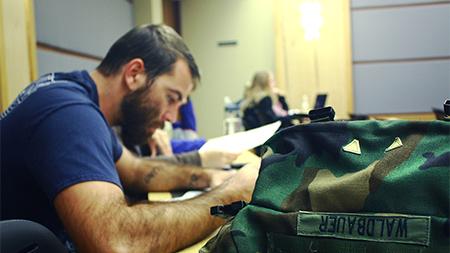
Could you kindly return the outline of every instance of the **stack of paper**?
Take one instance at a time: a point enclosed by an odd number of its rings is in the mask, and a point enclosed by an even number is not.
[[[244,151],[249,150],[256,147],[261,145],[267,141],[279,128],[282,122],[278,121],[273,123],[254,129],[243,132],[240,132],[228,135],[210,139],[201,147],[200,151],[209,150],[215,150],[226,151],[234,153],[240,153]]]

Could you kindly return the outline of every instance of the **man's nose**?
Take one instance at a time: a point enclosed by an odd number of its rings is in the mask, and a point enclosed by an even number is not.
[[[171,121],[169,122],[173,123],[177,120],[178,112],[178,106],[174,106],[171,108],[163,114],[163,120],[166,121]]]

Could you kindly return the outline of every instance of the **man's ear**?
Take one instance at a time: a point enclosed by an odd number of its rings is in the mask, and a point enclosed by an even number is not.
[[[139,58],[137,58],[130,60],[126,65],[125,63],[123,75],[124,74],[123,80],[124,78],[124,83],[129,90],[133,91],[141,87],[145,84],[146,80],[146,76],[145,67],[143,60]]]

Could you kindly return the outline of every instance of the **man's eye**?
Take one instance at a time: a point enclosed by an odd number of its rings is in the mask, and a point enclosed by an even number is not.
[[[176,101],[177,100],[173,97],[169,95],[168,94],[167,99],[169,104],[174,104]]]

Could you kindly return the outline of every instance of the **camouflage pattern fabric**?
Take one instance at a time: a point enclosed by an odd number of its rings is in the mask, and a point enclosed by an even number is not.
[[[279,132],[265,144],[266,151],[251,202],[244,208],[200,252],[334,252],[352,253],[367,252],[381,253],[388,252],[450,252],[449,220],[450,196],[449,190],[450,152],[450,122],[439,121],[425,122],[397,121],[354,121],[317,123],[292,127]]]

